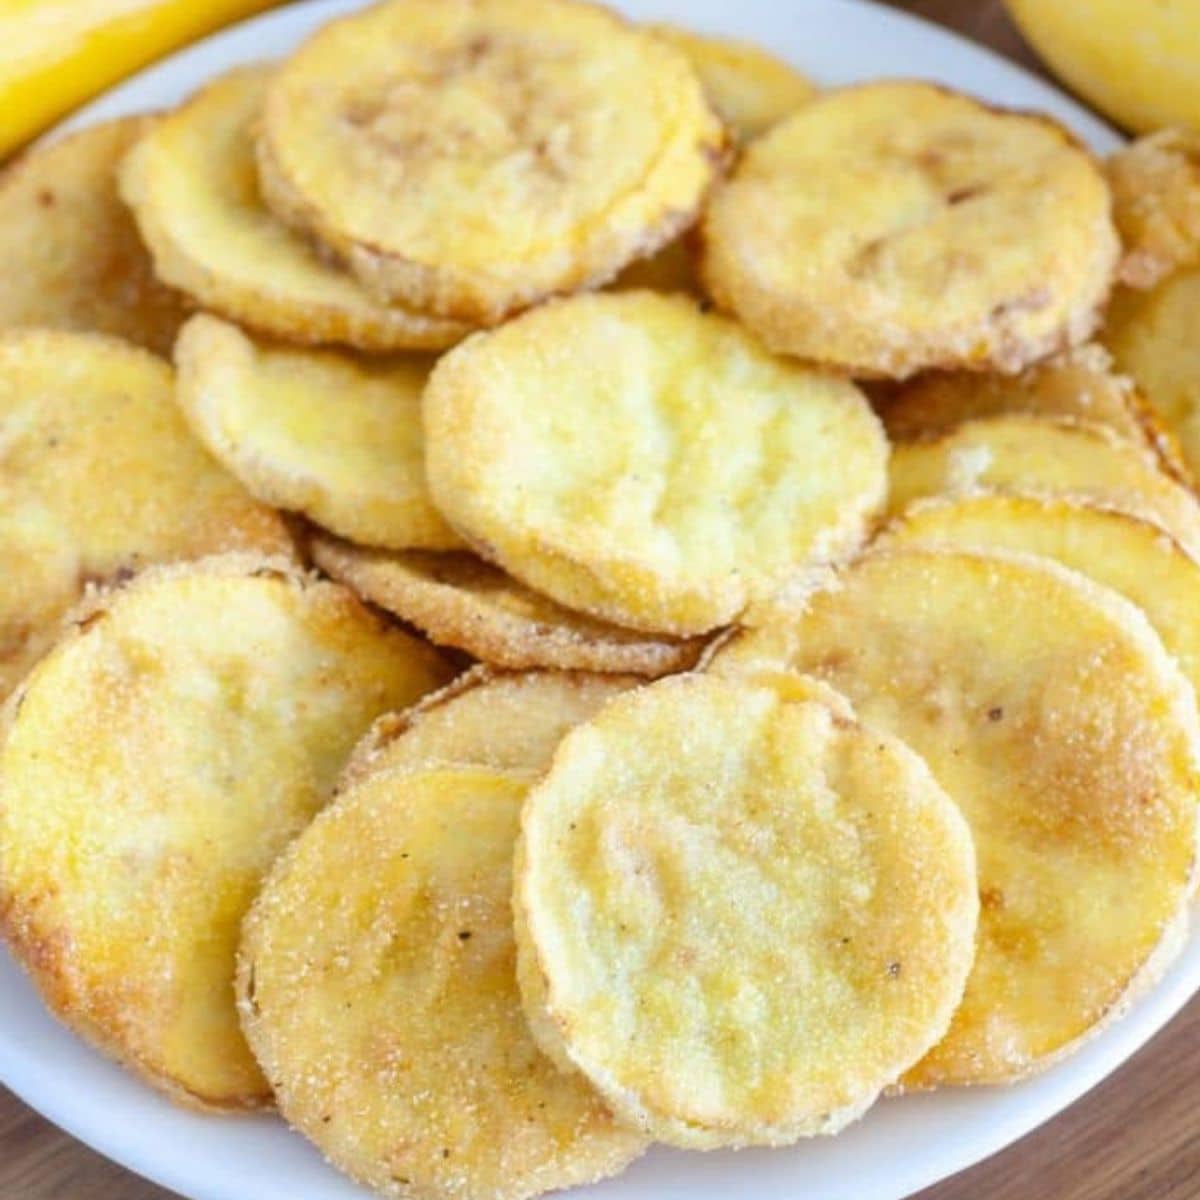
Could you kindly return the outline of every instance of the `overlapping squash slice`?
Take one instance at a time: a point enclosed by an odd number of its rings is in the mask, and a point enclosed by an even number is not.
[[[381,297],[460,319],[490,322],[556,293],[608,281],[632,258],[650,253],[690,225],[724,158],[726,136],[686,58],[667,43],[596,6],[559,0],[391,0],[324,26],[287,61],[270,86],[258,148],[262,180],[270,206],[291,224],[324,241]]]
[[[1148,289],[1180,267],[1195,265],[1200,259],[1200,133],[1181,128],[1169,129],[1141,137],[1112,156],[1108,162],[1108,174],[1113,194],[1114,217],[1126,251],[1121,267],[1121,281],[1136,288]]]
[[[1200,553],[1200,509],[1191,491],[1162,472],[1158,457],[1148,448],[1120,438],[1106,426],[1047,419],[1020,413],[967,421],[932,441],[901,444],[894,449],[890,470],[890,507],[896,513],[918,498],[940,495],[957,495],[979,489],[1083,497],[1158,523],[1192,553]]]
[[[1195,874],[1200,735],[1192,689],[1139,609],[1115,593],[1046,559],[898,548],[872,554],[840,573],[835,586],[815,593],[784,622],[739,636],[716,657],[710,670],[739,678],[788,669],[815,674],[849,696],[865,722],[901,738],[921,756],[969,821],[978,857],[981,912],[976,963],[947,1037],[902,1080],[910,1087],[1010,1081],[1048,1065],[1116,1016],[1157,977],[1181,946]]]
[[[552,671],[500,672],[478,665],[407,711],[382,716],[357,746],[342,776],[342,787],[355,783],[366,775],[390,771],[453,767],[485,767],[508,773],[538,775],[547,768],[558,745],[569,729],[587,720],[613,698],[643,682],[634,676]]]
[[[132,345],[99,335],[44,331],[12,331],[0,335],[0,698],[7,694],[53,641],[61,618],[91,584],[125,576],[150,563],[179,560],[227,550],[290,553],[291,540],[278,515],[254,501],[191,437],[174,403],[172,371],[165,362]]]
[[[1179,446],[1158,415],[1136,389],[1131,379],[1114,371],[1111,355],[1102,347],[1093,343],[1012,376],[963,372],[926,374],[898,387],[882,400],[881,414],[890,437],[899,441],[921,440],[941,434],[966,420],[1015,413],[1103,424],[1133,443],[1147,442],[1158,451],[1168,472],[1186,475]]]
[[[1098,325],[1120,252],[1106,182],[1098,167],[1068,132],[1047,118],[1000,111],[927,83],[882,82],[826,93],[749,146],[728,183],[719,190],[704,215],[704,283],[720,305],[736,313],[773,348],[867,377],[904,378],[928,368],[1014,371],[1086,339]]]
[[[311,245],[276,219],[262,203],[256,169],[253,133],[271,73],[270,67],[242,67],[212,82],[179,109],[162,119],[131,153],[121,172],[121,191],[135,215],[159,276],[204,308],[269,335],[300,344],[337,343],[374,351],[443,348],[464,337],[470,327],[399,306],[377,303],[346,273],[326,260]]]
[[[505,572],[470,553],[387,552],[372,550],[318,534],[309,543],[314,562],[333,577],[353,588],[359,595],[416,626],[437,644],[457,648],[488,664],[518,670],[537,668],[633,673],[652,678],[694,666],[701,648],[700,640],[648,635],[575,612],[522,585]]]
[[[181,297],[158,281],[134,223],[117,190],[117,169],[128,148],[153,124],[149,118],[132,117],[92,126],[53,144],[31,151],[0,176],[0,260],[5,270],[0,295],[0,326],[33,326],[104,333],[119,336],[159,353],[167,353],[186,312]]]
[[[919,758],[888,734],[869,729],[797,684],[690,676],[664,680],[613,701],[563,740],[546,778],[531,791],[523,813],[514,894],[522,991],[535,1035],[560,1063],[583,1072],[622,1115],[662,1141],[692,1147],[781,1143],[842,1128],[943,1036],[971,965],[978,907],[974,855],[966,824]]]
[[[773,357],[733,321],[703,313],[683,298],[633,292],[574,297],[533,311],[452,351],[439,361],[424,395],[428,481],[436,505],[466,540],[523,582],[566,605],[633,628],[686,636],[728,623],[807,565],[853,551],[883,499],[888,444],[876,417],[854,385]]]
[[[668,41],[685,54],[697,73],[712,105],[741,141],[752,139],[811,100],[815,93],[814,84],[792,67],[754,43],[728,37],[702,34],[672,25],[653,25],[653,32]]]
[[[524,1019],[517,986],[511,901],[513,849],[527,783],[525,776],[478,768],[379,771],[355,783],[300,836],[272,872],[246,923],[238,979],[239,1002],[247,1036],[276,1087],[281,1113],[349,1175],[386,1194],[462,1200],[518,1200],[614,1174],[645,1149],[644,1136],[620,1126],[580,1076],[563,1073],[538,1050]]]
[[[1159,526],[1120,510],[1066,497],[981,493],[953,499],[936,499],[915,503],[885,530],[878,544],[1034,554],[1059,562],[1126,597],[1142,610],[1195,689],[1200,695],[1200,564]]]
[[[1134,379],[1180,442],[1185,460],[1193,472],[1200,471],[1200,331],[1200,267],[1192,267],[1173,274],[1146,293],[1123,288],[1114,299],[1104,337],[1119,367]]]
[[[372,546],[446,549],[462,545],[433,506],[426,488],[420,398],[433,360],[426,357],[356,358],[346,353],[277,346],[257,341],[224,321],[201,314],[186,324],[176,348],[179,402],[193,431],[209,450],[262,501],[303,514],[331,530]]]
[[[344,588],[301,575],[284,560],[235,555],[149,571],[123,590],[99,598],[10,700],[0,757],[0,924],[11,949],[55,1013],[71,1027],[183,1104],[217,1110],[267,1105],[272,1092],[239,1032],[232,985],[241,920],[273,858],[327,800],[345,757],[376,715],[410,703],[449,677],[431,649],[383,623]]]

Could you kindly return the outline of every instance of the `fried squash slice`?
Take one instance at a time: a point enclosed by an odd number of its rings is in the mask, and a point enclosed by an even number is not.
[[[1193,473],[1200,471],[1200,335],[1200,266],[1178,271],[1149,291],[1119,290],[1110,309],[1104,338],[1120,369],[1134,379],[1181,446],[1185,461]]]
[[[0,700],[54,641],[60,621],[89,585],[123,577],[146,565],[238,550],[291,554],[292,540],[278,515],[258,503],[193,440],[173,400],[174,380],[168,364],[131,344],[98,335],[58,331],[11,331],[0,333]]]
[[[1120,272],[1121,283],[1140,289],[1149,289],[1178,269],[1200,264],[1200,133],[1182,128],[1162,130],[1139,138],[1114,154],[1107,162],[1108,175],[1113,195],[1114,217],[1123,242],[1124,254]]]
[[[340,1169],[383,1194],[437,1200],[519,1200],[615,1174],[646,1148],[645,1137],[620,1125],[580,1076],[561,1072],[537,1048],[524,1020],[517,986],[511,896],[513,851],[527,779],[477,767],[377,772],[351,786],[297,839],[272,872],[246,923],[238,975],[239,1004],[248,1038],[276,1087],[280,1112]]]
[[[347,273],[325,259],[306,241],[275,218],[263,203],[258,181],[253,136],[272,69],[262,65],[239,68],[213,81],[147,133],[129,155],[121,170],[121,193],[133,211],[160,278],[192,298],[196,305],[267,335],[298,344],[338,344],[375,352],[448,347],[469,333],[471,327],[404,307],[378,303]]]
[[[737,637],[713,660],[710,671],[737,678],[788,669],[816,675],[847,695],[865,723],[901,738],[919,754],[969,822],[977,851],[981,910],[976,960],[966,993],[945,1039],[900,1081],[907,1088],[1012,1081],[1052,1064],[1121,1013],[1156,979],[1180,948],[1195,880],[1200,729],[1191,687],[1140,610],[1114,592],[1045,558],[901,547],[871,553],[839,574],[835,586],[813,593],[789,620]]]
[[[556,671],[498,672],[481,664],[408,710],[380,717],[357,746],[342,776],[340,787],[347,787],[367,775],[390,771],[450,767],[485,767],[511,774],[541,775],[567,731],[589,719],[613,698],[645,682],[635,676]]]
[[[913,441],[933,438],[968,420],[1017,413],[1102,424],[1133,443],[1147,443],[1157,451],[1167,472],[1185,481],[1190,476],[1179,445],[1157,411],[1145,399],[1128,376],[1118,373],[1109,352],[1095,342],[1011,376],[967,372],[929,373],[894,388],[879,406],[889,436],[895,441]]]
[[[792,354],[865,378],[904,378],[930,368],[1015,371],[1086,340],[1097,327],[1119,258],[1105,176],[1071,134],[1048,118],[1001,111],[929,83],[876,82],[824,94],[753,142],[705,211],[702,274],[707,289],[720,306],[735,313],[775,351]]]
[[[882,429],[861,392],[852,384],[773,357],[737,324],[699,310],[685,298],[632,292],[580,296],[550,304],[470,340],[438,361],[424,395],[427,472],[434,502],[467,542],[524,583],[571,608],[635,629],[688,637],[721,626],[810,564],[854,552],[883,499],[888,448]]]
[[[344,352],[279,346],[256,339],[218,318],[200,314],[185,325],[175,349],[179,402],[194,434],[261,501],[302,514],[326,528],[368,545],[392,548],[452,549],[462,544],[433,506],[426,486],[420,400],[433,360],[423,355],[363,359]]]
[[[131,215],[118,194],[117,171],[128,149],[154,124],[150,118],[131,117],[95,125],[49,145],[31,150],[0,176],[0,261],[4,267],[4,283],[0,291],[0,327],[26,326],[102,333],[117,336],[161,354],[169,353],[177,329],[187,315],[183,297],[159,281]]]
[[[656,35],[665,39],[686,55],[700,79],[711,104],[741,142],[748,142],[811,100],[816,92],[813,83],[791,66],[754,43],[724,36],[708,35],[671,25],[657,24],[650,27]]]
[[[381,621],[345,589],[301,574],[285,560],[235,555],[150,570],[123,589],[100,597],[78,616],[76,627],[36,668],[7,706],[0,755],[0,924],[10,947],[59,1019],[182,1104],[218,1112],[268,1105],[272,1092],[241,1035],[232,988],[241,920],[274,858],[327,800],[347,754],[377,715],[412,702],[450,677],[433,650]]]
[[[1200,509],[1192,492],[1162,471],[1158,457],[1147,447],[1124,440],[1105,426],[1016,414],[967,421],[932,441],[899,444],[894,450],[890,470],[890,509],[897,514],[915,499],[940,495],[955,496],[975,490],[1040,493],[1044,495],[1080,497],[1114,507],[1159,524],[1192,553],[1200,556]]]
[[[1141,609],[1199,696],[1200,687],[1200,563],[1159,526],[1123,511],[1074,498],[1007,494],[981,493],[952,499],[934,499],[917,502],[887,527],[876,545],[1004,552],[1036,555],[1056,561],[1121,594]]]
[[[583,1072],[621,1115],[661,1141],[694,1148],[789,1143],[803,1136],[836,1132],[861,1114],[884,1088],[944,1035],[971,967],[978,909],[974,853],[965,822],[919,758],[890,735],[871,730],[801,686],[687,675],[659,682],[614,700],[564,739],[545,778],[531,790],[522,817],[514,894],[522,991],[535,1034],[560,1063]]]
[[[648,255],[691,224],[726,155],[726,134],[685,57],[667,43],[598,7],[568,0],[390,0],[326,25],[287,60],[269,87],[258,150],[262,180],[269,205],[287,222],[323,242],[345,261],[377,296],[444,316],[491,324],[548,296],[608,282],[631,259]]]
[[[631,673],[652,678],[693,667],[704,644],[700,640],[647,635],[569,609],[519,583],[500,569],[470,553],[389,552],[369,549],[317,533],[309,543],[314,562],[329,575],[354,589],[360,596],[419,628],[435,643],[461,650],[486,663],[513,670],[544,669]]]

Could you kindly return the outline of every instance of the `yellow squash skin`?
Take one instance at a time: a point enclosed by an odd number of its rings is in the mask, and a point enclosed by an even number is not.
[[[4,157],[76,107],[157,58],[227,24],[274,6],[279,0],[107,0],[7,0],[0,8],[0,158]]]
[[[1045,0],[1008,0],[1008,8],[1022,31],[1055,72],[1086,99],[1124,126],[1143,131],[1178,122],[1200,129],[1200,7],[1192,0]]]

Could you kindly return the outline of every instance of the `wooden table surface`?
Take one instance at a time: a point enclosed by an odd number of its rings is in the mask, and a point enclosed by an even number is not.
[[[1120,1071],[1054,1121],[983,1164],[922,1194],[919,1200],[1196,1200],[1200,1195],[1200,1060],[1200,1002],[1195,1002]],[[0,1200],[170,1200],[170,1194],[112,1165],[51,1126],[0,1087]],[[960,30],[1032,67],[1037,63],[995,0],[892,0],[895,4]]]

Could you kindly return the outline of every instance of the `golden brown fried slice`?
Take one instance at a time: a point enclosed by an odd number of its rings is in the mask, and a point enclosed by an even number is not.
[[[121,189],[152,252],[157,274],[207,309],[266,334],[299,344],[338,343],[373,351],[444,348],[466,336],[469,326],[400,307],[380,304],[366,294],[354,278],[320,256],[314,248],[276,219],[263,204],[259,191],[252,136],[270,75],[269,67],[242,67],[212,82],[178,110],[159,121],[130,154],[121,172]]]
[[[695,70],[713,107],[742,142],[752,139],[812,99],[816,90],[812,83],[792,67],[754,43],[727,37],[705,35],[670,25],[651,25],[653,32],[668,41],[685,54]]]
[[[1177,272],[1146,293],[1121,288],[1110,309],[1105,339],[1119,367],[1134,379],[1181,445],[1184,458],[1193,474],[1200,471],[1200,283],[1200,267]]]
[[[577,724],[589,719],[612,698],[643,683],[638,677],[554,671],[499,674],[486,666],[477,666],[407,711],[381,716],[354,751],[339,784],[344,788],[365,776],[398,769],[409,770],[446,767],[486,767],[512,774],[540,774],[547,768],[562,737]]]
[[[889,435],[897,441],[920,440],[943,433],[966,420],[1015,413],[1102,424],[1133,443],[1147,443],[1157,452],[1163,469],[1185,485],[1192,480],[1177,439],[1128,376],[1116,373],[1110,353],[1098,343],[1090,343],[1012,376],[966,372],[928,373],[906,383],[892,386],[877,403]]]
[[[972,964],[978,908],[974,856],[966,824],[919,758],[900,742],[793,688],[693,675],[659,682],[612,702],[562,742],[547,777],[530,792],[523,814],[514,888],[519,976],[534,1034],[557,1059],[582,1071],[621,1114],[660,1140],[691,1147],[782,1143],[843,1128],[944,1035]]]
[[[1191,491],[1163,473],[1155,452],[1117,436],[1106,426],[1056,420],[1024,414],[1009,414],[967,421],[932,441],[899,444],[893,452],[890,470],[890,511],[897,514],[917,498],[941,495],[956,496],[979,490],[1080,497],[1122,510],[1159,524],[1191,552],[1200,556],[1200,509]]]
[[[964,421],[1011,413],[1072,419],[1106,425],[1131,442],[1148,442],[1160,450],[1174,471],[1184,470],[1179,450],[1128,377],[1115,372],[1110,354],[1094,342],[1012,376],[963,372],[927,374],[900,386],[883,400],[879,408],[889,435],[896,441],[922,440],[943,433]]]
[[[547,668],[604,672],[628,672],[652,678],[692,667],[703,645],[698,639],[684,640],[651,636],[604,622],[566,608],[517,582],[498,568],[469,553],[381,552],[316,534],[309,546],[316,564],[365,598],[416,626],[435,643],[463,650],[484,662],[511,669]]]
[[[981,911],[977,957],[966,995],[945,1040],[902,1081],[909,1087],[1016,1080],[1053,1062],[1126,1008],[1178,950],[1194,882],[1200,731],[1190,687],[1138,608],[1115,593],[1045,559],[899,549],[871,554],[840,574],[837,586],[814,594],[788,620],[740,637],[718,656],[710,669],[738,677],[787,667],[821,677],[850,697],[866,723],[900,737],[921,755],[972,826],[978,858]]]
[[[149,563],[187,559],[228,549],[290,554],[292,541],[277,514],[257,503],[192,439],[174,402],[172,373],[167,363],[131,345],[94,334],[9,331],[0,337],[0,700],[52,644],[61,618],[91,583],[122,577]]]
[[[887,446],[883,431],[862,394],[851,384],[775,358],[733,321],[701,313],[691,301],[643,291],[579,296],[544,306],[464,344],[439,360],[425,393],[426,460],[433,501],[466,540],[517,578],[565,605],[635,629],[686,636],[727,624],[809,564],[854,551],[883,499]]]
[[[527,784],[522,777],[477,768],[378,773],[358,782],[314,821],[277,864],[247,920],[238,973],[239,1005],[249,1041],[276,1087],[281,1113],[340,1168],[383,1194],[450,1200],[517,1200],[615,1174],[646,1148],[642,1135],[620,1127],[580,1076],[561,1072],[539,1052],[526,1026],[517,989],[511,902],[513,848]]]
[[[114,334],[159,353],[169,353],[175,334],[186,315],[182,297],[158,281],[134,223],[117,192],[117,167],[128,149],[153,124],[149,118],[132,117],[96,125],[50,145],[32,150],[0,176],[0,261],[4,268],[4,283],[0,290],[0,326],[33,326]]]
[[[273,858],[322,806],[353,743],[379,713],[408,704],[449,677],[431,648],[384,624],[344,588],[299,574],[286,560],[228,556],[148,572],[123,590],[99,598],[10,700],[0,759],[0,921],[11,948],[59,1018],[182,1104],[217,1110],[266,1105],[271,1093],[239,1031],[232,986],[240,922]]]
[[[1140,138],[1113,155],[1108,162],[1108,175],[1113,194],[1114,217],[1126,251],[1119,274],[1123,283],[1141,289],[1151,288],[1177,268],[1200,262],[1200,133],[1180,128],[1163,130]]]
[[[1015,371],[1088,338],[1098,323],[1120,252],[1105,177],[1069,133],[1046,118],[989,109],[969,98],[923,82],[884,82],[844,89],[818,98],[752,144],[705,213],[703,274],[706,287],[720,305],[736,313],[776,351],[790,353],[865,377],[905,378],[926,368]]]
[[[202,314],[186,324],[177,343],[178,400],[195,435],[260,500],[305,515],[324,526],[366,544],[394,548],[450,549],[462,544],[433,506],[426,488],[420,398],[433,360],[420,356],[365,360],[341,352],[282,347],[256,341],[233,325]]]
[[[935,499],[916,503],[886,529],[877,544],[1035,554],[1052,559],[1125,596],[1142,610],[1199,695],[1200,689],[1200,564],[1160,527],[1122,511],[1070,498],[983,493],[951,500]]]
[[[724,158],[726,135],[686,58],[665,42],[595,6],[560,0],[391,0],[324,26],[285,63],[269,88],[259,145],[260,172],[268,203],[283,219],[328,244],[378,296],[458,319],[493,323],[550,295],[606,282],[633,258],[651,253],[690,225]]]

